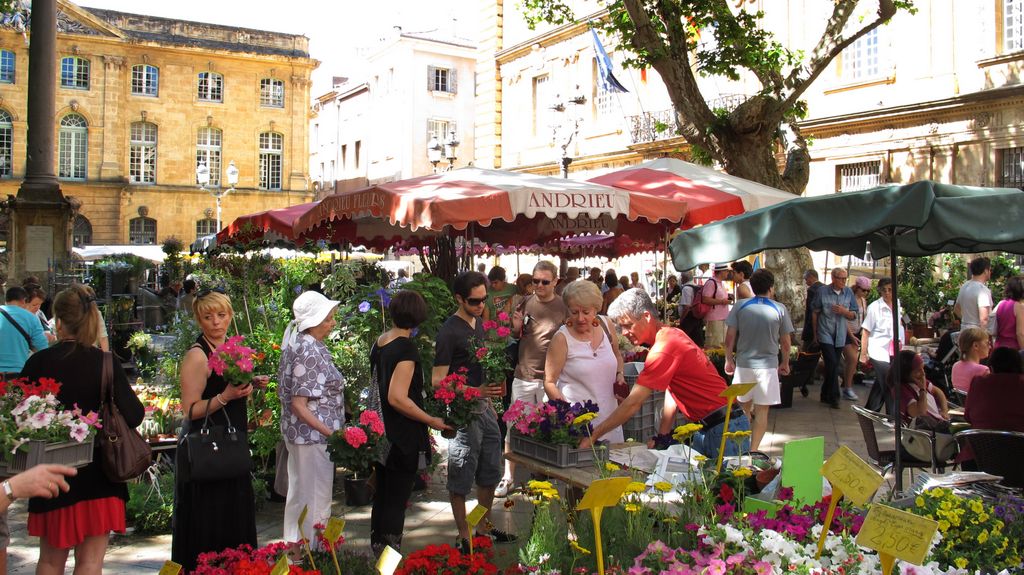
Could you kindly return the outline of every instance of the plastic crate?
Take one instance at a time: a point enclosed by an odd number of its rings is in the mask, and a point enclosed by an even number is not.
[[[626,422],[622,426],[624,439],[645,442],[657,433],[661,418],[665,395],[665,391],[654,391],[647,398],[636,413]]]
[[[511,433],[511,448],[514,453],[521,454],[557,467],[576,467],[594,463],[594,449],[575,449],[565,444],[553,445],[536,441],[517,433]],[[596,450],[603,450],[603,447],[597,447]]]
[[[13,475],[40,464],[57,464],[75,467],[81,467],[92,462],[94,450],[93,448],[94,438],[81,443],[77,442],[48,443],[43,441],[31,441],[26,443],[14,453],[12,459],[8,462],[0,457],[0,475]]]
[[[631,388],[636,384],[639,373],[643,371],[644,363],[642,362],[630,362],[624,364],[624,379],[627,385]]]

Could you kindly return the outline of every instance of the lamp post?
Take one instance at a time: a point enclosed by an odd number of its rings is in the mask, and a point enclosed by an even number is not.
[[[432,136],[427,145],[427,152],[428,160],[432,165],[434,174],[437,172],[437,166],[442,157],[443,147],[442,145],[436,136]]]
[[[561,156],[560,161],[562,177],[568,179],[569,167],[573,160],[568,153],[568,149],[571,144],[573,139],[577,136],[582,120],[578,111],[579,107],[587,103],[587,98],[582,95],[577,95],[564,103],[560,102],[551,107],[552,110],[563,113],[571,109],[571,116],[561,125],[554,126],[553,140],[557,143],[564,124],[572,127],[559,145],[561,149]],[[571,104],[573,108],[570,108],[565,104]]]
[[[460,143],[456,138],[455,130],[450,130],[449,137],[444,144],[444,155],[448,162],[448,170],[452,170],[454,167],[454,163],[457,159],[456,154],[456,150]]]
[[[222,209],[221,200],[230,193],[235,190],[235,186],[238,182],[239,172],[233,160],[229,164],[226,175],[230,188],[225,190],[217,189],[210,189],[206,187],[210,181],[210,171],[205,162],[201,162],[196,169],[196,176],[200,189],[209,193],[216,199],[216,228],[218,232],[222,229]]]
[[[432,136],[427,145],[427,151],[428,161],[432,164],[434,173],[438,172],[438,165],[442,159],[446,160],[448,164],[444,171],[448,171],[454,168],[454,163],[457,159],[456,153],[460,142],[457,140],[455,130],[451,130],[448,135],[447,139],[442,143],[436,136]]]

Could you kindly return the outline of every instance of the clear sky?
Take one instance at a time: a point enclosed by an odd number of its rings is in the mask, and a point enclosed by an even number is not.
[[[284,2],[278,0],[82,0],[78,5],[133,13],[305,35],[310,38],[310,55],[322,63],[313,74],[314,87],[311,94],[315,97],[329,90],[332,76],[359,77],[363,72],[363,67],[356,55],[356,49],[372,45],[378,37],[396,25],[401,25],[405,31],[422,31],[438,28],[450,28],[454,17],[460,36],[474,38],[478,6],[473,0],[294,0]]]

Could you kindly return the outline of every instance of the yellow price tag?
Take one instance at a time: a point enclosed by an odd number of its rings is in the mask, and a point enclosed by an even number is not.
[[[827,460],[821,470],[823,476],[835,487],[840,488],[843,494],[856,505],[862,506],[868,503],[884,480],[882,476],[846,446],[841,447]]]
[[[287,575],[289,571],[289,565],[288,560],[286,555],[282,555],[281,557],[275,564],[271,571],[271,575]]]
[[[172,561],[167,560],[164,564],[159,571],[158,575],[178,575],[182,570],[183,566]]]
[[[346,523],[344,519],[336,518],[331,517],[328,521],[327,525],[324,531],[324,538],[333,545],[336,543],[341,536]]]
[[[487,514],[488,508],[478,504],[468,513],[466,518],[469,525],[475,527],[483,518]]]
[[[879,504],[871,507],[855,542],[860,546],[876,550],[880,555],[885,554],[918,565],[924,561],[935,533],[938,528],[938,522],[915,514]]]
[[[382,552],[376,564],[376,568],[381,575],[392,575],[401,561],[403,556],[400,553],[390,546],[386,546]]]
[[[746,394],[752,390],[757,385],[755,381],[750,383],[734,383],[726,387],[719,395],[719,397],[728,398],[735,398]]]
[[[577,510],[596,509],[616,505],[625,491],[626,486],[632,481],[632,477],[616,477],[604,479],[596,480],[591,483],[583,497],[576,507]]]
[[[308,514],[308,505],[305,505],[298,518],[297,523],[300,533],[303,525]]]

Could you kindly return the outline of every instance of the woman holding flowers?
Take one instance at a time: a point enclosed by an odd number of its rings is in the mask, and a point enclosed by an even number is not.
[[[40,537],[40,552],[36,572],[42,574],[63,574],[70,549],[75,548],[75,573],[101,574],[110,531],[125,533],[125,503],[128,498],[127,485],[110,481],[102,470],[100,446],[97,441],[92,462],[67,479],[70,490],[50,499],[35,497],[29,500],[28,533]],[[56,396],[63,409],[97,413],[100,408],[101,377],[105,353],[94,346],[99,330],[97,309],[94,298],[84,286],[75,284],[57,294],[53,306],[58,343],[30,356],[20,374],[30,379],[52,378],[61,384]],[[113,361],[113,398],[125,421],[132,426],[140,425],[144,416],[144,408],[132,390],[119,361]]]
[[[242,544],[256,545],[255,504],[250,475],[246,473],[235,478],[202,482],[186,481],[180,466],[176,474],[171,559],[183,566],[183,572],[190,572],[195,569],[198,554],[236,547]],[[181,385],[181,405],[186,414],[188,428],[200,426],[209,413],[211,425],[228,425],[228,419],[247,443],[247,412],[246,399],[253,391],[252,383],[237,385],[227,383],[224,365],[211,365],[211,359],[217,361],[220,356],[216,351],[227,344],[227,331],[232,322],[233,310],[229,297],[221,291],[205,289],[199,292],[193,302],[193,317],[202,331],[195,344],[185,352],[180,369]],[[182,464],[185,458],[177,457],[177,464]]]
[[[604,303],[599,288],[591,282],[577,281],[567,285],[563,291],[563,299],[569,311],[569,318],[553,337],[547,353],[544,372],[545,378],[544,385],[547,396],[551,399],[558,399],[574,403],[590,400],[596,403],[599,409],[595,425],[599,424],[618,406],[613,388],[617,382],[624,385],[623,362],[618,349],[617,340],[612,338],[613,327],[607,319],[597,315]],[[607,435],[608,439],[614,443],[623,441],[622,429],[618,426]]]
[[[323,342],[336,324],[334,317],[339,303],[312,290],[298,295],[293,304],[294,319],[286,328],[283,340],[277,390],[281,405],[280,426],[287,450],[288,489],[284,517],[283,537],[288,543],[301,540],[298,520],[304,508],[309,509],[300,531],[310,538],[316,523],[326,524],[330,516],[335,468],[327,450],[328,437],[345,425],[343,388],[345,380],[333,363],[331,354]]]
[[[370,352],[370,362],[380,399],[380,408],[384,422],[386,441],[378,462],[374,464],[376,475],[376,488],[371,516],[370,540],[374,553],[378,555],[388,544],[399,551],[404,528],[405,512],[418,470],[425,465],[430,455],[428,429],[451,430],[442,418],[429,415],[423,409],[423,373],[417,348],[412,339],[412,331],[427,318],[428,309],[425,300],[416,292],[404,290],[393,295],[388,308],[393,324],[391,329],[379,336]]]

